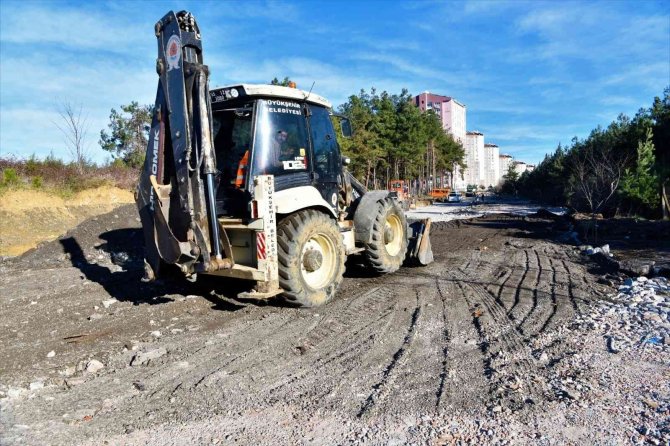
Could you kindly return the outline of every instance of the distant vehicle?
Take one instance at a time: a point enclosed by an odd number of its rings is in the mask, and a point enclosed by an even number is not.
[[[409,208],[409,203],[407,189],[403,180],[390,180],[389,183],[389,187],[388,189],[392,196],[395,196],[402,205],[404,209]]]
[[[470,198],[475,197],[475,193],[471,191],[467,191],[465,194],[465,197]]]
[[[460,193],[456,192],[452,192],[448,195],[447,200],[447,202],[461,202],[461,197]]]
[[[434,188],[429,192],[429,196],[437,201],[445,201],[452,190],[449,188]]]

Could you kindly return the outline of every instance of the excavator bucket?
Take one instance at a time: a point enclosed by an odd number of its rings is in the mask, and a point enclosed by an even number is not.
[[[409,222],[408,239],[408,247],[406,261],[410,263],[425,266],[433,262],[434,259],[430,239],[431,219],[422,219]]]

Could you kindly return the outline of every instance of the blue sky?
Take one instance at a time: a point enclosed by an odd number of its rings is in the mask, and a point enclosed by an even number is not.
[[[414,94],[427,90],[456,98],[467,106],[467,128],[485,133],[485,139],[521,160],[537,163],[560,142],[567,145],[574,136],[583,138],[598,125],[607,126],[620,112],[632,115],[641,107],[648,107],[670,82],[670,1],[613,1],[601,2],[533,1],[394,2],[388,1],[268,2],[264,1],[172,2],[15,2],[3,0],[0,6],[0,155],[21,157],[54,155],[70,158],[58,128],[57,106],[65,101],[82,106],[89,126],[87,145],[91,158],[101,163],[109,156],[98,145],[99,131],[107,126],[110,109],[134,101],[153,104],[157,80],[154,67],[157,50],[152,25],[169,10],[191,10],[200,24],[212,87],[242,82],[265,83],[275,77],[289,76],[306,90],[315,82],[314,90],[339,105],[362,88],[397,93],[404,87]]]

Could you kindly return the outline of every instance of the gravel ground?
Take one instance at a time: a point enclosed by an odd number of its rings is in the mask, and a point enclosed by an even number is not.
[[[0,444],[396,444],[669,444],[668,289],[665,280],[617,279],[614,286],[597,283],[598,276],[578,248],[561,244],[553,221],[493,214],[479,219],[436,223],[431,234],[436,261],[426,268],[404,268],[389,276],[371,277],[351,264],[337,298],[325,307],[307,310],[282,307],[272,302],[248,302],[234,299],[234,283],[170,281],[141,285],[141,234],[132,205],[84,223],[56,242],[46,243],[21,257],[0,263]]]

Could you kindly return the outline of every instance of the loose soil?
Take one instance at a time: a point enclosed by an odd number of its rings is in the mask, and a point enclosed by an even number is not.
[[[133,194],[129,191],[113,187],[106,186],[77,193],[73,197],[65,199],[53,194],[35,190],[12,190],[5,193],[0,197],[0,256],[14,256],[22,254],[41,242],[55,239],[84,220],[92,216],[106,213],[119,206],[133,202]]]
[[[0,265],[0,439],[3,444],[275,444],[617,444],[641,439],[640,422],[660,423],[667,414],[668,349],[642,349],[615,354],[609,351],[602,332],[574,324],[612,290],[596,282],[575,248],[556,242],[551,220],[497,215],[473,220],[435,223],[431,236],[436,261],[426,268],[403,268],[391,275],[371,277],[351,263],[337,297],[329,305],[309,310],[283,307],[273,302],[236,301],[234,283],[209,281],[194,284],[175,279],[151,284],[142,284],[142,237],[135,209],[131,204],[86,221],[63,237]],[[661,413],[652,411],[641,402],[653,391],[653,401],[661,401]]]

